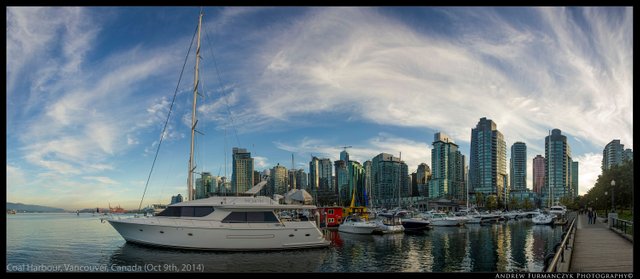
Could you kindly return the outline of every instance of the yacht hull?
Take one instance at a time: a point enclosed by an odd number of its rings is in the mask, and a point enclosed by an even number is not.
[[[136,218],[108,221],[126,241],[141,244],[155,246],[199,250],[249,251],[262,250],[278,250],[327,247],[330,242],[324,238],[319,229],[311,222],[296,222],[274,223],[224,223],[213,221],[183,220],[164,218],[168,220],[153,218]]]

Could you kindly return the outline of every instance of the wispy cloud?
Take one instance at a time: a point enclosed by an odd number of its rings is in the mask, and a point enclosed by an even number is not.
[[[602,174],[601,168],[602,164],[602,153],[585,153],[572,159],[579,162],[579,195],[584,195],[590,189],[594,186],[596,182],[598,177]]]

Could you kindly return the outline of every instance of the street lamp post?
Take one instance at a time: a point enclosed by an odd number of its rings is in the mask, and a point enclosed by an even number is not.
[[[612,212],[615,212],[614,194],[615,192],[614,193],[615,180],[612,180],[611,183],[612,198],[611,203],[612,201]]]

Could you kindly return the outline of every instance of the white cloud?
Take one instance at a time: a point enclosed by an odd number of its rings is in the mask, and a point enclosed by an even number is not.
[[[454,38],[416,32],[411,28],[372,9],[315,9],[306,20],[297,21],[286,30],[279,30],[256,56],[258,72],[250,76],[259,77],[245,92],[251,92],[250,100],[266,100],[253,102],[252,113],[259,113],[269,119],[286,121],[325,114],[348,113],[352,119],[386,125],[420,127],[446,131],[461,142],[470,142],[470,130],[482,116],[496,121],[509,144],[516,141],[540,142],[550,128],[558,128],[592,144],[604,146],[615,135],[632,144],[632,85],[632,31],[632,9],[623,9],[619,15],[608,14],[608,9],[593,9],[579,10],[594,33],[593,39],[564,9],[553,8],[528,10],[533,18],[542,15],[543,27],[516,25],[495,12],[483,12],[476,9],[449,13],[451,22],[462,22],[470,15],[484,20],[482,25],[461,27],[462,35]],[[552,30],[551,35],[545,32],[544,27]],[[611,20],[615,16],[624,16],[620,19]]]
[[[27,180],[26,179],[24,172],[18,167],[17,167],[7,164],[7,187],[8,189],[13,188],[20,188],[25,185]]]
[[[117,182],[112,179],[108,177],[102,176],[84,176],[83,179],[96,181],[102,184],[118,184]]]
[[[584,195],[590,189],[594,186],[596,182],[598,177],[602,174],[602,153],[586,153],[576,157],[572,159],[575,161],[578,161],[579,177],[578,184],[579,182],[579,195]]]
[[[254,169],[257,170],[262,170],[272,166],[272,164],[268,162],[268,158],[259,156],[255,156],[254,159]]]

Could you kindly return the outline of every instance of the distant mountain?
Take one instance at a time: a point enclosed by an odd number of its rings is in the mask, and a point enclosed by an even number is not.
[[[12,209],[17,211],[18,212],[62,212],[66,211],[64,209],[45,206],[37,205],[31,205],[19,203],[16,203],[6,202],[6,209]]]

